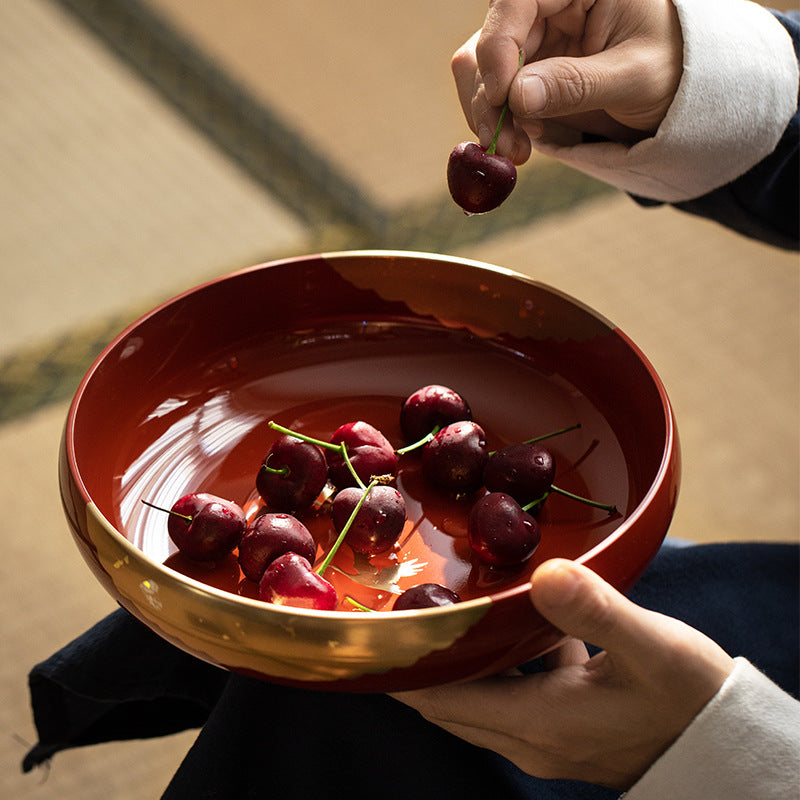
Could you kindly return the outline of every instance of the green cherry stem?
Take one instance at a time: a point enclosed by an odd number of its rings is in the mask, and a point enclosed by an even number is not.
[[[368,495],[374,486],[381,482],[377,479],[373,479],[368,486],[364,488],[363,492],[346,523],[343,527],[336,540],[323,561],[315,571],[318,575],[322,576],[327,569],[343,541]]]
[[[321,447],[341,452],[343,446],[314,438],[292,430],[270,420],[267,425],[274,430],[293,437],[305,442],[317,445]]]
[[[357,483],[358,487],[364,490],[366,489],[365,485],[355,470],[349,457],[346,446],[343,442],[341,445],[341,454],[351,474]]]
[[[182,514],[178,512],[158,506],[146,500],[142,499],[141,498],[141,502],[147,506],[156,510],[164,512],[173,516],[175,516],[191,523],[193,521],[193,517],[188,515]]]
[[[575,430],[581,428],[581,423],[577,423],[565,428],[542,435],[526,440],[522,443],[529,444],[535,443]]]
[[[544,502],[550,494],[550,490],[549,490],[536,499],[521,507],[524,512],[529,511],[536,506]]]
[[[431,441],[441,428],[441,426],[437,425],[429,433],[417,441],[402,448],[396,450],[395,453],[400,456],[406,454],[426,445],[427,443]]]
[[[486,151],[487,155],[495,155],[497,141],[508,109],[508,100],[507,98],[501,110],[499,119],[494,134],[492,141]],[[519,58],[518,69],[522,67],[524,55],[521,49],[519,52]]]
[[[581,423],[577,423],[568,427],[532,438],[521,442],[521,444],[529,444],[536,443],[571,431],[581,427]],[[490,451],[489,456],[494,455],[496,451]]]
[[[497,126],[495,130],[493,138],[489,146],[486,151],[486,155],[494,155],[496,150],[496,146],[508,107],[508,102],[507,99],[501,110]]]
[[[284,466],[278,469],[270,467],[268,463],[270,455],[264,463],[263,463],[261,468],[265,471],[271,474],[282,476],[288,475],[290,471],[288,466]]]
[[[345,600],[355,607],[361,611],[366,612],[374,612],[375,610],[364,605],[351,596],[345,595]]]
[[[614,505],[605,504],[577,495],[551,484],[551,491],[566,497],[600,509],[606,510],[609,514],[613,514],[617,512],[617,507]]]

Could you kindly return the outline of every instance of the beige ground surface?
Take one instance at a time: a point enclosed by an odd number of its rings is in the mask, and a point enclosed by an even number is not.
[[[51,0],[0,3],[0,91],[6,116],[0,130],[0,274],[0,378],[36,353],[81,341],[87,326],[114,324],[178,290],[248,263],[311,250],[320,236],[230,160],[57,2]],[[614,192],[575,208],[449,251],[518,270],[575,295],[611,318],[644,349],[662,376],[675,406],[685,456],[682,494],[672,534],[700,541],[798,539],[800,286],[797,257],[744,239],[670,209],[643,210]],[[448,68],[449,51],[480,22],[485,2],[411,2],[384,15],[380,5],[240,2],[232,4],[152,0],[263,102],[282,113],[380,208],[397,208],[441,193],[442,163],[454,141],[467,137],[453,96]],[[0,675],[0,797],[123,800],[157,797],[194,737],[191,732],[163,740],[110,745],[58,755],[49,771],[21,777],[18,763],[34,737],[25,684],[27,670],[115,607],[95,583],[71,543],[59,502],[54,465],[67,403],[62,399],[0,425],[0,542],[0,636],[4,649]]]

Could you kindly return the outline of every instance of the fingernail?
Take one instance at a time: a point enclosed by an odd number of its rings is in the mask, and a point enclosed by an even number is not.
[[[525,75],[522,79],[522,102],[524,111],[531,114],[541,112],[545,107],[547,99],[546,87],[541,77],[535,74]]]
[[[494,135],[492,130],[488,126],[484,125],[479,125],[478,130],[478,135],[479,141],[482,147],[487,148],[490,144]]]

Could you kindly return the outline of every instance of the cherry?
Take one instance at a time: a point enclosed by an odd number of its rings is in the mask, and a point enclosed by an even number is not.
[[[339,489],[357,485],[354,473],[363,484],[367,484],[373,476],[395,475],[397,470],[397,456],[392,446],[383,434],[370,424],[362,421],[355,421],[343,425],[336,429],[330,439],[330,443],[336,446],[343,445],[346,450],[347,460],[341,449],[326,449],[326,457],[328,464],[328,474],[332,483]],[[348,466],[347,459],[352,467]]]
[[[541,444],[524,442],[505,447],[489,455],[483,472],[484,484],[488,492],[503,492],[511,496],[521,505],[543,497],[549,492],[554,479],[556,466],[552,453]]]
[[[238,560],[244,574],[250,580],[258,582],[269,565],[277,558],[287,552],[293,552],[303,557],[311,563],[316,559],[316,544],[311,534],[302,522],[285,513],[266,513],[256,518],[252,524],[246,531],[240,542]]]
[[[462,142],[453,149],[448,160],[447,173],[448,186],[453,199],[468,214],[485,213],[499,206],[510,194],[516,184],[517,172],[512,161],[496,154],[496,145],[508,108],[508,100],[502,108],[493,138],[487,149],[474,142]],[[520,50],[518,67],[522,67],[524,55]]]
[[[399,491],[393,487],[384,485],[376,485],[369,492],[368,496],[364,497],[365,491],[357,487],[349,487],[342,490],[335,496],[331,509],[331,515],[335,530],[340,533],[348,522],[356,506],[363,499],[362,505],[350,524],[345,540],[350,547],[359,554],[372,555],[386,551],[393,546],[403,529],[406,519],[406,510],[405,501]]]
[[[488,457],[488,452],[485,433],[482,427],[473,421],[460,421],[446,426],[436,433],[423,449],[421,465],[423,475],[428,482],[446,491],[456,494],[472,493],[482,486],[483,478],[483,470]]]
[[[473,419],[470,407],[460,394],[445,386],[433,384],[418,389],[405,400],[401,408],[400,417],[400,425],[405,440],[409,443],[414,443],[425,437],[433,431],[455,422]]]
[[[280,556],[269,565],[259,582],[258,595],[259,599],[269,603],[316,610],[335,610],[338,603],[338,597],[332,584],[312,570],[311,562],[294,552],[287,552]]]
[[[407,589],[394,601],[393,610],[398,611],[440,606],[447,606],[460,602],[459,596],[451,590],[441,585],[434,583],[425,583]]]
[[[539,525],[533,517],[525,511],[515,499],[509,495],[501,492],[493,492],[485,495],[474,504],[468,517],[468,537],[471,548],[479,560],[492,566],[501,567],[510,567],[522,565],[532,556],[540,541]]]
[[[243,510],[235,503],[209,493],[192,493],[182,496],[168,511],[144,500],[142,502],[151,507],[168,513],[167,528],[169,536],[183,555],[196,561],[218,561],[232,551],[239,543],[248,524]]]
[[[453,149],[448,160],[447,173],[448,188],[454,201],[468,214],[479,214],[488,212],[499,206],[511,193],[516,183],[517,173],[516,168],[512,161],[489,150],[474,142],[462,142]]]
[[[320,494],[327,480],[328,467],[322,449],[318,446],[289,435],[284,434],[277,439],[268,452],[256,478],[256,488],[265,503],[270,509],[289,513],[303,510],[311,506]]]

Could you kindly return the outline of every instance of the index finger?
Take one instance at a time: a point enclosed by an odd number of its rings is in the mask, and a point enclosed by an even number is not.
[[[505,102],[511,82],[518,71],[520,50],[528,58],[537,50],[544,34],[543,20],[569,6],[572,0],[492,0],[476,45],[476,56],[479,71],[482,77],[487,98],[491,105],[499,106]]]

